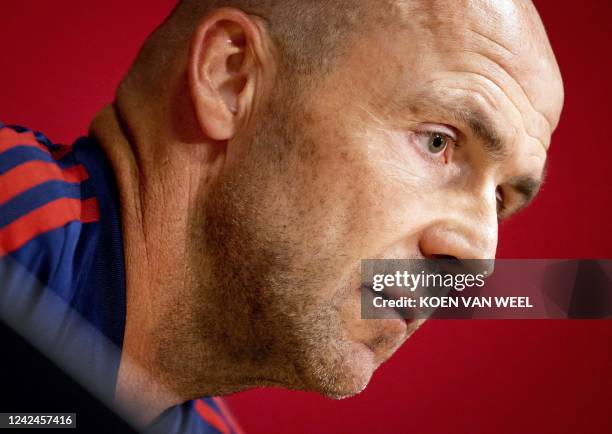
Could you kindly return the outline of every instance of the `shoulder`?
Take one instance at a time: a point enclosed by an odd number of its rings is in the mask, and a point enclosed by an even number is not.
[[[229,434],[243,434],[243,430],[222,398],[216,397],[203,397],[169,408],[150,425],[146,432],[151,433],[178,434],[183,433],[214,434],[220,433]]]
[[[54,144],[41,134],[22,127],[4,125],[0,123],[0,257],[11,255],[26,267],[36,259],[37,264],[47,263],[46,269],[50,272],[58,266],[59,252],[65,252],[70,245],[76,245],[82,224],[99,220],[99,214],[96,199],[88,193],[87,185],[88,173],[75,157],[71,146]]]

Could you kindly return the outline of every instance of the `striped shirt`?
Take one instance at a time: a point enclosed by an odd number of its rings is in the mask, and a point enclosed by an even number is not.
[[[112,401],[120,359],[126,316],[125,275],[118,195],[112,168],[98,143],[90,137],[79,138],[72,146],[53,144],[42,134],[20,127],[0,124],[0,318],[34,341],[40,349],[85,383],[100,397]],[[151,426],[151,431],[170,434],[237,433],[241,430],[220,398],[204,397],[171,408],[162,413]]]

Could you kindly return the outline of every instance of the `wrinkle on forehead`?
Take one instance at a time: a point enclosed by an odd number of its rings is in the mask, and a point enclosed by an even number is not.
[[[432,51],[448,53],[464,51],[476,53],[487,58],[491,62],[497,64],[516,83],[517,93],[524,94],[514,98],[513,102],[521,112],[528,111],[530,120],[525,122],[529,135],[536,136],[545,127],[545,134],[549,136],[557,126],[563,101],[563,88],[559,70],[542,23],[533,4],[528,0],[398,0],[403,23],[412,28],[418,38],[426,38],[427,42],[419,44]],[[517,97],[525,101],[516,101]]]

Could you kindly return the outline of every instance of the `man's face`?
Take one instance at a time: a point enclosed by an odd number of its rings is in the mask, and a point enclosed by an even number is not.
[[[360,320],[360,260],[367,258],[420,258],[424,257],[495,258],[498,219],[506,217],[528,202],[542,178],[551,134],[556,125],[562,102],[562,89],[557,67],[537,21],[523,10],[492,11],[474,6],[469,12],[406,11],[404,23],[359,37],[334,69],[296,99],[287,100],[285,91],[279,90],[269,109],[259,117],[256,132],[230,143],[228,152],[239,148],[207,203],[207,239],[214,257],[212,272],[232,324],[228,333],[236,342],[235,353],[253,351],[258,362],[274,366],[265,382],[318,391],[326,395],[338,397],[356,394],[366,386],[374,370],[404,342],[417,325],[398,320]]]

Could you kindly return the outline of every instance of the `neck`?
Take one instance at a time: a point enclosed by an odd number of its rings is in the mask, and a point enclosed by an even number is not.
[[[137,143],[137,130],[127,130],[116,106],[108,106],[101,111],[92,124],[90,133],[96,137],[104,149],[114,169],[120,197],[126,276],[126,327],[116,390],[116,399],[119,405],[130,410],[138,423],[147,423],[168,407],[181,403],[190,398],[177,383],[185,381],[174,376],[172,362],[167,354],[160,356],[164,351],[166,340],[171,339],[164,331],[172,325],[160,326],[159,320],[167,317],[168,309],[179,307],[177,297],[186,293],[187,279],[184,256],[188,192],[182,191],[190,186],[173,179],[166,170],[158,170],[150,152],[145,152],[144,144]],[[148,176],[150,170],[156,176]]]
[[[197,233],[204,225],[202,212],[212,181],[224,163],[223,153],[191,134],[172,140],[157,132],[150,133],[146,125],[128,121],[117,104],[104,109],[93,122],[91,131],[105,150],[114,169],[120,196],[127,290],[126,326],[116,390],[116,400],[120,406],[132,410],[138,424],[146,424],[167,408],[201,396],[224,394],[254,386],[289,384],[295,374],[286,370],[286,362],[281,369],[274,368],[274,362],[261,357],[265,352],[257,350],[257,334],[252,331],[252,320],[242,306],[234,306],[223,298],[212,277],[204,238]],[[140,109],[138,119],[146,118]]]

